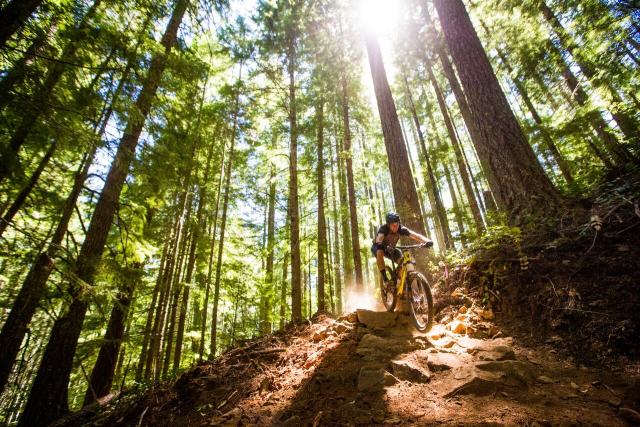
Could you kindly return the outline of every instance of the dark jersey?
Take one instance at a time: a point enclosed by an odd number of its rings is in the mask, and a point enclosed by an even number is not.
[[[379,249],[384,250],[387,246],[395,247],[401,235],[402,236],[410,236],[410,231],[408,228],[401,225],[400,226],[397,233],[392,233],[388,224],[383,224],[385,225],[380,226],[376,234],[376,238],[374,240],[374,245],[377,245]],[[382,242],[376,243],[380,235],[384,235]]]

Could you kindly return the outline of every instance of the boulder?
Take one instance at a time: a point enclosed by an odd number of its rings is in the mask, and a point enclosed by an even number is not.
[[[452,397],[456,395],[468,395],[485,396],[490,395],[502,390],[504,388],[504,384],[502,383],[500,374],[491,372],[483,372],[472,369],[457,373],[455,378],[461,381],[443,396],[446,398]]]
[[[359,372],[357,386],[358,391],[371,391],[380,390],[385,386],[393,385],[398,382],[397,378],[387,372],[383,368],[377,367],[362,367]]]
[[[500,345],[481,349],[477,352],[478,359],[482,361],[497,361],[514,360],[516,359],[515,354],[512,348],[507,346]]]
[[[535,379],[540,383],[545,384],[551,384],[556,382],[556,380],[552,379],[547,376],[543,375],[540,376]]]
[[[334,326],[333,327],[333,331],[334,331],[339,334],[346,332],[351,329],[350,327],[341,322],[336,322]]]
[[[453,354],[445,353],[434,353],[428,355],[427,364],[428,368],[432,371],[442,371],[449,370],[461,367],[466,362],[459,357]]]
[[[392,345],[391,341],[377,336],[373,334],[366,334],[361,339],[356,350],[356,353],[364,358],[364,360],[371,361],[386,358]]]
[[[502,361],[477,362],[474,366],[479,370],[487,372],[499,373],[502,379],[505,384],[517,386],[526,385],[535,379],[534,368],[530,363],[514,360],[506,360]]]
[[[462,394],[471,394],[480,396],[484,396],[504,391],[506,389],[516,390],[528,385],[533,377],[532,367],[528,363],[517,361],[492,361],[476,363],[475,366],[465,366],[457,370],[454,374],[454,379],[459,380],[444,397],[449,397]]]
[[[447,325],[447,328],[450,329],[452,333],[457,334],[466,334],[467,327],[464,321],[459,320],[455,320],[453,321]]]
[[[428,369],[416,362],[414,358],[410,357],[405,359],[391,361],[392,371],[395,377],[402,380],[418,383],[425,383],[429,381],[431,377],[431,374]]]
[[[369,310],[358,309],[356,313],[358,322],[365,325],[368,329],[384,329],[393,327],[398,324],[398,313],[384,312],[377,312]]]

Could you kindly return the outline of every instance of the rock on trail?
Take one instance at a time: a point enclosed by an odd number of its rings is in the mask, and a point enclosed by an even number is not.
[[[404,314],[361,310],[337,320],[322,315],[313,323],[254,340],[228,352],[215,361],[202,363],[173,382],[151,390],[127,405],[115,405],[99,415],[72,418],[66,425],[158,425],[187,426],[227,425],[242,426],[275,425],[295,426],[422,425],[590,425],[613,426],[632,425],[640,419],[632,380],[570,364],[544,348],[526,348],[510,337],[506,337],[491,321],[491,314],[464,305],[456,316],[434,326],[427,334],[417,333]]]

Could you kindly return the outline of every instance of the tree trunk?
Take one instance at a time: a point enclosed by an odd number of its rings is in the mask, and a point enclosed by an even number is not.
[[[159,303],[158,300],[162,286],[162,280],[164,269],[166,268],[168,251],[170,238],[166,238],[164,242],[160,262],[160,266],[153,291],[151,304],[148,309],[146,319],[141,352],[136,370],[135,378],[136,382],[142,381],[142,377],[147,355],[150,350],[150,345],[153,320],[153,315]]]
[[[297,158],[297,141],[298,135],[295,82],[296,58],[296,36],[291,34],[289,37],[288,65],[289,85],[289,111],[290,133],[289,162],[289,200],[288,212],[290,219],[290,241],[291,263],[291,299],[292,321],[299,324],[302,320],[301,270],[299,208],[298,193]]]
[[[535,123],[537,124],[543,140],[547,148],[550,152],[558,166],[563,176],[569,185],[573,185],[575,181],[571,172],[569,165],[564,157],[560,152],[547,131],[540,116],[534,106],[523,83],[513,71],[504,53],[501,49],[497,49],[497,52],[508,73],[512,76],[512,80],[521,97],[528,109]]]
[[[164,50],[155,54],[151,62],[148,76],[136,101],[137,114],[131,116],[106,179],[104,187],[96,206],[83,244],[77,261],[76,274],[80,280],[91,285],[102,254],[121,191],[143,126],[148,114],[163,72],[167,57],[176,41],[178,28],[188,4],[188,0],[178,0],[161,42]],[[36,377],[23,413],[18,423],[22,426],[32,426],[47,425],[68,411],[68,385],[73,359],[88,305],[80,286],[75,283],[69,286],[73,301],[67,312],[55,322]]]
[[[336,135],[337,169],[339,204],[339,215],[342,234],[341,238],[342,244],[342,259],[344,280],[343,281],[345,292],[354,281],[354,275],[353,258],[349,255],[352,254],[351,237],[351,231],[349,219],[348,192],[344,170],[345,170],[345,165],[343,161],[344,147],[341,139]]]
[[[97,360],[92,371],[88,388],[85,395],[83,407],[109,394],[112,386],[117,362],[128,314],[128,312],[135,289],[143,271],[141,265],[137,265],[134,270],[137,277],[127,277],[113,306],[103,343],[100,348]]]
[[[36,74],[30,68],[37,57],[43,54],[50,46],[49,40],[52,39],[57,29],[57,23],[59,19],[59,15],[55,15],[51,20],[47,29],[37,29],[37,34],[23,56],[18,60],[2,79],[0,82],[0,111],[4,110],[4,108],[12,102],[16,95],[16,88],[21,85],[30,74]]]
[[[207,312],[209,303],[210,289],[212,281],[213,265],[213,260],[215,251],[215,247],[218,223],[218,217],[220,205],[222,184],[224,177],[225,165],[226,147],[225,143],[226,139],[223,135],[222,139],[223,143],[220,164],[220,170],[218,176],[218,180],[216,188],[216,199],[212,221],[213,221],[213,230],[210,235],[210,252],[208,266],[206,291],[201,329],[201,335],[200,358],[202,359],[204,352],[205,334],[207,319]],[[215,358],[215,346],[210,342],[210,358]],[[214,323],[211,328],[211,332],[217,327]]]
[[[447,131],[453,148],[459,171],[467,197],[478,235],[482,234],[484,230],[484,225],[482,217],[475,194],[465,160],[460,142],[458,139],[445,102],[444,97],[436,80],[429,63],[427,63],[426,68],[430,81],[434,90],[439,107],[444,120]]]
[[[0,394],[4,388],[14,361],[29,324],[35,312],[49,276],[54,266],[53,260],[57,255],[66,232],[78,198],[82,190],[98,147],[97,140],[101,139],[111,118],[114,106],[128,78],[133,62],[129,61],[113,94],[111,104],[104,113],[99,130],[96,131],[95,141],[81,163],[79,168],[75,175],[73,186],[63,206],[61,216],[46,251],[39,254],[29,271],[0,334],[0,346],[3,350],[0,360]]]
[[[395,105],[387,79],[379,45],[373,34],[367,34],[366,39],[367,51],[382,128],[389,166],[396,209],[401,216],[404,224],[415,231],[423,235],[427,234],[421,210],[419,199],[411,172],[408,156],[405,146]],[[417,252],[416,257],[419,265],[426,266],[427,259],[423,252]]]
[[[0,10],[0,48],[4,48],[4,47],[11,36],[22,27],[33,13],[40,7],[43,2],[42,0],[12,0]]]
[[[563,200],[540,166],[518,123],[498,82],[461,0],[436,0],[435,5],[438,12],[446,41],[459,74],[461,82],[466,94],[474,121],[482,137],[481,143],[476,148],[484,168],[490,170],[489,177],[498,180],[490,186],[500,206],[506,206],[509,220],[513,223],[522,223],[527,215],[552,215],[560,210],[563,204]]]
[[[79,27],[71,32],[69,40],[62,53],[58,62],[52,62],[47,72],[44,83],[34,91],[34,95],[22,115],[22,119],[5,148],[0,153],[0,182],[12,174],[18,164],[18,152],[40,116],[49,110],[49,101],[54,89],[66,68],[65,61],[71,60],[80,46],[80,42],[87,36],[90,22],[103,0],[94,0],[93,4],[84,17]],[[14,0],[13,3],[22,2],[22,0]]]
[[[42,173],[52,157],[57,147],[58,140],[56,139],[49,147],[47,151],[40,161],[36,169],[32,174],[27,183],[16,197],[14,201],[5,213],[4,213],[0,219],[0,237],[1,237],[15,216],[23,206],[27,198],[35,187]]]
[[[334,311],[339,315],[343,315],[342,292],[342,282],[340,274],[340,250],[338,224],[339,226],[337,199],[335,181],[336,183],[336,175],[334,165],[334,163],[337,163],[338,158],[333,156],[332,144],[329,144],[331,169],[332,197],[332,211],[333,233],[333,250],[334,254],[333,263],[335,282],[335,303],[336,307]]]
[[[262,296],[263,300],[261,306],[264,312],[261,321],[261,329],[264,334],[270,333],[272,328],[271,303],[271,295],[274,285],[274,258],[275,236],[275,216],[276,182],[275,167],[271,163],[270,170],[269,191],[268,195],[267,218],[267,229],[266,244],[267,252],[265,274],[266,295]]]
[[[355,277],[355,283],[349,283],[348,286],[355,286],[356,291],[361,291],[364,285],[360,247],[359,234],[359,229],[356,202],[352,157],[351,138],[349,114],[349,108],[348,91],[346,78],[343,75],[341,79],[342,91],[342,104],[344,141],[344,152],[348,197],[351,237],[351,247],[353,252],[353,256]]]
[[[602,87],[608,91],[614,104],[610,111],[612,116],[630,144],[638,143],[640,129],[635,119],[624,111],[620,110],[618,106],[623,104],[622,100],[616,90],[610,83],[602,81],[597,77],[593,65],[582,55],[571,35],[567,32],[553,12],[547,5],[544,0],[539,0],[539,8],[546,21],[550,24],[562,44],[574,58],[585,76],[597,87]],[[626,162],[637,161],[629,151],[624,146],[617,144],[614,148],[614,153],[622,163]]]
[[[444,249],[453,249],[454,247],[451,237],[451,233],[445,207],[442,201],[437,181],[432,167],[432,163],[427,149],[423,133],[421,129],[419,120],[406,77],[403,72],[406,93],[410,111],[412,115],[414,124],[418,137],[419,146],[422,156],[425,160],[426,166],[426,174],[425,181],[429,183],[427,190],[431,205],[435,210],[437,221],[441,229],[444,240]]]
[[[231,177],[233,169],[234,153],[238,123],[239,108],[240,88],[236,87],[233,124],[230,139],[230,144],[228,160],[226,167],[225,189],[224,191],[222,215],[220,225],[220,234],[218,248],[214,286],[214,296],[212,316],[210,356],[211,360],[215,357],[217,346],[217,331],[218,309],[220,294],[222,261],[228,206],[231,189]],[[243,63],[240,61],[237,85],[242,81],[242,71]]]
[[[317,232],[317,304],[317,308],[318,312],[326,311],[325,299],[325,253],[327,249],[326,234],[326,228],[324,206],[325,191],[324,190],[324,171],[325,167],[324,158],[324,99],[320,98],[318,102],[316,119],[317,135],[317,154],[318,158],[316,171],[317,185],[317,213],[318,217]]]
[[[203,219],[204,207],[206,203],[206,184],[208,181],[212,151],[210,148],[207,158],[207,163],[202,181],[199,186],[198,208],[196,214],[196,221],[193,226],[192,233],[192,238],[188,261],[181,307],[178,323],[176,342],[173,365],[173,370],[177,371],[180,365],[186,318],[188,309],[190,290],[192,285],[192,279],[195,266]],[[200,125],[207,81],[206,79],[201,94],[196,127],[196,139],[193,145],[192,157],[191,158],[189,176],[193,173],[196,152],[200,143]]]
[[[185,199],[186,203],[184,208],[186,211],[183,216],[181,222],[181,229],[182,227],[180,246],[177,262],[171,287],[171,302],[168,320],[165,326],[164,339],[165,337],[164,348],[164,357],[162,365],[162,377],[165,378],[168,376],[173,344],[174,334],[177,325],[176,321],[178,314],[178,306],[180,299],[180,295],[185,285],[182,279],[183,276],[186,254],[192,240],[192,233],[186,228],[190,221],[192,209],[192,196],[189,191],[190,185],[185,185],[184,190],[185,193],[189,192]],[[187,184],[190,184],[190,173],[185,180]]]
[[[482,138],[480,131],[477,127],[473,119],[467,98],[461,87],[448,55],[443,41],[439,34],[435,31],[435,27],[428,12],[428,7],[424,6],[422,9],[425,20],[431,30],[430,32],[435,43],[435,47],[443,69],[444,74],[454,95],[464,122],[469,133],[470,138],[475,147],[481,144]],[[424,51],[422,50],[424,62],[428,62],[429,60]],[[483,168],[483,172],[487,174],[491,172]],[[493,182],[493,178],[488,177],[489,182]]]

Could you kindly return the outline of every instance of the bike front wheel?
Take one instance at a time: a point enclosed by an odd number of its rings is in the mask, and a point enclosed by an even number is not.
[[[386,288],[385,283],[381,275],[379,275],[380,281],[380,291],[382,300],[386,310],[389,312],[393,312],[396,306],[397,302],[396,290],[395,288],[391,289]],[[392,271],[390,267],[386,266],[387,274],[388,276],[392,277]]]
[[[425,332],[431,329],[433,322],[434,315],[433,300],[430,287],[425,277],[421,273],[413,272],[407,276],[407,297],[409,304],[409,310],[412,321],[417,330],[421,332]]]

